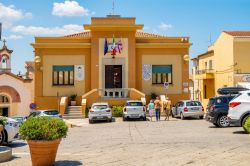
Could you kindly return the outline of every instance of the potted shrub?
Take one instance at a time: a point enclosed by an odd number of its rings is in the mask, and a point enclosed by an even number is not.
[[[40,166],[44,165],[48,166],[50,165],[54,165],[58,146],[60,144],[61,138],[65,138],[67,134],[68,128],[64,121],[60,119],[56,118],[46,117],[42,116],[40,117],[31,117],[26,120],[20,128],[20,134],[23,139],[26,139],[30,149],[32,164],[34,166]]]
[[[246,133],[250,134],[250,117],[248,117],[243,125],[243,129],[247,132]]]
[[[74,94],[70,96],[71,106],[75,106],[76,104],[76,96],[78,95]]]
[[[4,127],[7,122],[7,118],[5,117],[0,116],[0,132],[3,131]]]

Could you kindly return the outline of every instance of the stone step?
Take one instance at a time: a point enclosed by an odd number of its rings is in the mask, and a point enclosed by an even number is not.
[[[82,112],[78,111],[80,112],[65,112],[65,114],[82,114]]]
[[[83,117],[81,116],[63,116],[63,119],[83,119]]]
[[[82,110],[66,110],[66,112],[82,112]]]

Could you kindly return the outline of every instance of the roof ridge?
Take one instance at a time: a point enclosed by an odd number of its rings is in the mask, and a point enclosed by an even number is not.
[[[237,36],[246,37],[250,37],[250,31],[222,31],[225,33],[229,35],[237,37]]]

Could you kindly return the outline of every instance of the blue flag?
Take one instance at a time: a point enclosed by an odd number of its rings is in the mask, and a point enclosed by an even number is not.
[[[105,37],[104,50],[104,54],[105,56],[107,52],[108,54],[108,43],[106,38]]]
[[[2,29],[2,23],[0,23],[0,41],[1,41]]]

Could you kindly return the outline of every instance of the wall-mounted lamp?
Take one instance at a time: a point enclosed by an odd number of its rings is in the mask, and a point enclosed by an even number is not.
[[[41,61],[41,57],[39,56],[35,56],[34,60],[36,64],[37,63],[40,63]]]
[[[183,56],[183,60],[186,62],[188,62],[190,57],[189,56],[188,54],[187,54]]]
[[[41,61],[41,57],[39,56],[35,56],[34,61],[37,65],[39,71],[40,70],[41,71],[42,70]]]

